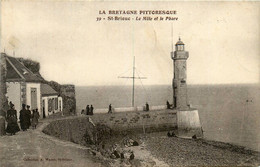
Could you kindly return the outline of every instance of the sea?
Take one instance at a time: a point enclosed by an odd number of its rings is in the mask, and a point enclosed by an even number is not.
[[[188,85],[188,96],[191,107],[198,109],[201,123],[204,131],[204,137],[209,140],[219,141],[233,144],[243,146],[256,151],[260,151],[260,84],[230,84],[228,85]],[[109,103],[114,107],[130,107],[132,104],[132,86],[83,86],[85,87],[76,86],[77,111],[79,112],[86,107],[87,104],[91,104],[96,108],[108,108]],[[135,106],[144,106],[147,101],[150,106],[162,105],[166,105],[166,101],[172,102],[172,85],[162,85],[144,86],[135,86]]]

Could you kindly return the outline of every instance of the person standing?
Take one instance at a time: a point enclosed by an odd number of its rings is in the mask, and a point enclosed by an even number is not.
[[[7,125],[6,132],[12,134],[10,135],[15,135],[16,132],[20,131],[20,129],[17,122],[17,112],[14,108],[14,104],[11,103],[10,105],[10,109],[7,112],[7,120],[8,124]]]
[[[112,105],[110,103],[108,113],[112,113]]]
[[[86,110],[86,115],[90,115],[89,110],[90,110],[89,105],[87,105]]]
[[[25,122],[25,128],[28,129],[29,129],[29,128],[31,125],[31,114],[30,107],[31,106],[27,105],[26,115],[25,119],[26,117]]]
[[[146,111],[149,111],[149,105],[146,101]]]
[[[94,109],[92,105],[91,104],[90,111],[90,115],[93,115],[93,111]]]
[[[167,104],[167,109],[170,109],[170,104],[168,100],[167,99],[166,106]]]
[[[20,125],[22,130],[24,131],[27,129],[25,127],[26,113],[27,112],[25,107],[27,106],[24,104],[22,104],[22,110],[20,112],[20,118],[19,116],[20,121]]]
[[[45,111],[45,107],[43,107],[43,118],[46,118]]]
[[[38,124],[38,120],[40,116],[39,115],[38,109],[34,110],[33,109],[32,120],[32,126],[35,130],[36,128],[36,127]]]

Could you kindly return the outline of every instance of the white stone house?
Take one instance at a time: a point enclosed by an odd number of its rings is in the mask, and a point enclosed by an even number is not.
[[[62,97],[60,97],[58,93],[52,88],[47,84],[41,84],[41,88],[42,102],[42,109],[43,117],[50,115],[51,115],[58,112],[62,112],[62,108],[63,106],[62,101]]]
[[[7,56],[4,52],[3,56],[5,56],[6,62],[6,66],[7,72],[6,77],[7,93],[6,95],[8,99],[8,102],[12,102],[15,106],[16,111],[17,109],[18,118],[19,120],[19,112],[22,108],[22,104],[25,104],[30,106],[31,111],[35,109],[38,109],[41,119],[44,115],[47,116],[51,114],[45,113],[44,113],[42,101],[49,97],[48,93],[47,91],[47,95],[45,91],[46,84],[43,84],[44,80],[43,78],[37,75],[32,72],[27,68],[16,58],[9,56]],[[58,98],[57,99],[60,103],[59,108],[53,112],[62,111],[62,101],[61,97],[58,97],[57,91],[54,98]],[[44,94],[42,94],[42,89],[43,91]]]

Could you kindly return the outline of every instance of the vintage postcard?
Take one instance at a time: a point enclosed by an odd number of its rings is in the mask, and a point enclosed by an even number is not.
[[[146,1],[117,1],[25,0],[2,0],[0,20],[1,31],[0,112],[0,166],[6,167],[21,166],[83,166],[164,166],[260,166],[260,160],[260,47],[260,1]]]

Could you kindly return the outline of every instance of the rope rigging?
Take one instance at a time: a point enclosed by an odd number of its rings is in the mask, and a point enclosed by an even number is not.
[[[135,57],[133,57],[133,69],[132,67],[133,71],[132,70],[133,74],[130,78],[130,76],[120,76],[117,78],[132,79],[133,84],[132,85],[132,107],[136,106],[135,105],[135,94],[134,96],[135,90],[135,80],[137,79],[141,79],[139,80],[144,79],[148,79],[145,77],[140,77],[139,74],[137,78],[135,75],[136,71],[135,62]]]

